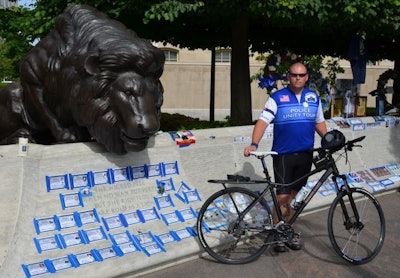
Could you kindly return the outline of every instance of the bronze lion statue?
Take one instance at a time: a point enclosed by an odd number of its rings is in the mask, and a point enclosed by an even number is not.
[[[109,18],[104,14],[87,5],[72,5],[56,18],[54,29],[29,52],[20,64],[20,84],[4,87],[4,98],[8,99],[16,95],[15,103],[22,106],[20,114],[8,112],[8,118],[17,123],[6,127],[0,123],[0,139],[2,143],[13,142],[13,137],[23,135],[38,143],[46,141],[52,143],[85,142],[93,139],[105,146],[108,151],[121,154],[131,151],[139,151],[146,148],[149,137],[160,129],[161,106],[163,102],[163,88],[159,79],[162,74],[165,60],[164,53],[146,40],[139,38],[134,31],[128,29],[121,23]]]

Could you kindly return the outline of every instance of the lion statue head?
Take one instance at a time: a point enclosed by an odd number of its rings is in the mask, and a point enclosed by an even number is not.
[[[160,81],[165,60],[164,54],[149,41],[139,38],[134,31],[128,29],[121,23],[111,19],[102,13],[87,5],[71,5],[56,19],[54,29],[32,49],[23,60],[20,67],[20,80],[24,98],[24,108],[27,114],[26,123],[33,139],[41,143],[37,134],[45,134],[55,142],[81,142],[93,139],[105,146],[108,151],[123,154],[129,151],[138,151],[146,148],[149,137],[159,130],[161,113],[160,109],[163,102],[163,87]]]

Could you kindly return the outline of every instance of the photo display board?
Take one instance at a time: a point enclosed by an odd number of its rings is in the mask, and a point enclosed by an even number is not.
[[[53,201],[59,204],[60,209],[52,214],[34,218],[33,223],[36,234],[31,236],[38,254],[49,254],[46,260],[22,264],[22,269],[27,278],[46,274],[51,274],[86,265],[137,253],[142,253],[149,257],[168,252],[166,245],[176,244],[185,239],[196,236],[193,226],[195,225],[197,214],[191,205],[197,201],[200,206],[201,196],[194,186],[190,186],[179,178],[180,173],[177,161],[138,165],[131,165],[101,170],[92,170],[82,173],[70,173],[51,176],[45,176],[45,186],[48,193],[57,192],[58,198]],[[134,232],[143,230],[147,223],[156,223],[158,228],[156,233],[150,231]],[[75,253],[71,252],[75,246],[88,247],[85,252]],[[52,250],[61,250],[66,256],[52,257]],[[142,205],[138,207],[130,206],[135,199]],[[98,203],[97,199],[102,201],[102,207]],[[95,247],[107,245],[101,248]],[[96,244],[102,241],[101,245]]]

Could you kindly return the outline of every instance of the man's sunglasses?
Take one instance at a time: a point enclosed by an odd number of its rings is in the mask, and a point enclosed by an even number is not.
[[[290,73],[289,72],[290,76],[295,77],[301,77],[302,78],[306,76],[308,74],[306,73],[298,74],[294,73]]]

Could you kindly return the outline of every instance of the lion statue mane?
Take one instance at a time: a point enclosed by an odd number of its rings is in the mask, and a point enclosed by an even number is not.
[[[6,118],[18,124],[18,129],[14,123],[6,132],[0,122],[1,143],[8,143],[13,140],[8,137],[24,136],[37,143],[46,138],[52,142],[82,142],[94,140],[104,145],[108,151],[121,154],[131,151],[145,150],[150,136],[157,132],[160,127],[161,106],[163,102],[163,89],[160,79],[163,71],[165,55],[149,41],[139,38],[134,31],[128,29],[121,23],[111,19],[104,14],[87,5],[72,5],[56,18],[54,29],[32,49],[22,61],[20,67],[20,82],[4,88],[4,98],[14,98],[13,109]]]

